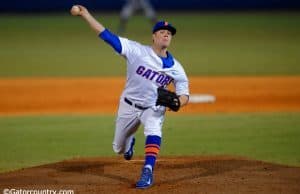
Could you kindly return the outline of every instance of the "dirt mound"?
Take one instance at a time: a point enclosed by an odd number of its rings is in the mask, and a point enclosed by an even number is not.
[[[154,175],[154,185],[142,193],[204,193],[208,194],[213,193],[228,193],[232,194],[237,193],[260,193],[269,194],[284,193],[293,194],[300,193],[300,167],[291,167],[233,157],[221,156],[214,157],[160,157],[157,163]],[[125,161],[121,158],[115,157],[113,158],[92,158],[76,159],[24,169],[12,172],[4,173],[0,174],[0,192],[5,188],[12,189],[64,189],[73,190],[77,193],[140,193],[143,192],[134,188],[134,184],[139,177],[141,168],[143,164],[142,158],[137,159],[130,161]]]

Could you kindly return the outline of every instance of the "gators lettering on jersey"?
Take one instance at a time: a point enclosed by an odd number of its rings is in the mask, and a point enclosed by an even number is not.
[[[127,76],[126,85],[121,97],[121,99],[125,97],[144,107],[150,107],[155,105],[157,97],[157,88],[161,86],[165,86],[173,82],[175,86],[176,94],[179,95],[189,95],[188,80],[185,72],[180,63],[168,53],[168,58],[164,59],[160,58],[153,50],[151,46],[147,46],[131,40],[117,36],[106,29],[106,30],[99,35],[100,37],[114,48],[116,52],[124,56],[127,61]]]
[[[164,86],[174,82],[175,87],[177,95],[189,95],[188,84],[188,80],[186,75],[181,65],[177,60],[173,58],[174,63],[172,67],[167,68],[163,68],[163,62],[161,58],[153,51],[152,47],[140,44],[140,43],[123,38],[119,37],[121,44],[122,49],[121,53],[127,60],[127,80],[124,92],[123,92],[122,96],[133,100],[143,106],[147,107],[155,105],[156,100],[157,96],[157,87]]]
[[[139,66],[136,71],[137,74],[140,75],[146,79],[152,80],[159,84],[161,85],[159,86],[165,86],[170,84],[173,80],[173,78],[165,74],[154,71],[155,70],[147,69],[147,68],[143,66]]]

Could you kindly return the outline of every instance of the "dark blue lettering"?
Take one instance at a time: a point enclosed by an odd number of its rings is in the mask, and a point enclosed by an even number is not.
[[[144,66],[139,66],[137,70],[136,69],[136,73],[140,75],[144,72],[145,68]]]
[[[148,80],[149,78],[149,77],[151,74],[152,70],[151,69],[147,69],[142,76],[143,77],[147,78]]]
[[[156,82],[161,84],[161,83],[165,76],[162,74],[161,74],[157,77]]]
[[[170,79],[168,83],[166,84],[169,85],[173,80],[173,78],[171,76]]]
[[[164,80],[161,82],[161,85],[165,86],[163,85],[168,85],[170,80],[172,79],[168,76],[165,76]]]
[[[155,71],[152,71],[152,77],[151,75],[150,80],[154,80],[152,79],[159,73]]]
[[[145,79],[152,80],[150,81],[155,80],[155,82],[163,86],[168,85],[173,81],[173,78],[165,74],[158,72],[154,71],[143,66],[139,66],[136,71],[137,74],[145,78]]]

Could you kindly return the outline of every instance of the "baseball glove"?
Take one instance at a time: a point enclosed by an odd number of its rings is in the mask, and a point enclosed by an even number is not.
[[[180,102],[179,97],[175,94],[177,93],[172,92],[167,90],[162,87],[160,87],[157,89],[158,95],[158,99],[157,97],[156,105],[161,105],[167,107],[168,107],[173,111],[177,112],[179,110],[180,106]]]

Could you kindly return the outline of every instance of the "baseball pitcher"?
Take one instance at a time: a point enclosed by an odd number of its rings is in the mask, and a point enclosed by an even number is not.
[[[180,108],[188,103],[189,95],[188,79],[184,70],[180,63],[175,59],[167,49],[169,46],[173,37],[176,33],[176,29],[169,23],[165,21],[157,22],[154,26],[152,32],[152,45],[147,46],[131,40],[115,35],[107,29],[93,17],[85,7],[78,5],[77,12],[71,11],[72,15],[80,15],[90,26],[96,32],[99,37],[107,43],[121,56],[127,61],[127,77],[126,85],[120,99],[113,143],[113,150],[119,154],[123,154],[126,160],[130,160],[133,156],[135,140],[134,135],[140,125],[144,125],[145,145],[145,160],[140,179],[136,182],[136,188],[144,189],[150,187],[153,183],[153,173],[157,156],[160,149],[162,133],[162,127],[166,110],[178,111]],[[173,82],[175,87],[175,92],[168,91],[166,87]]]

